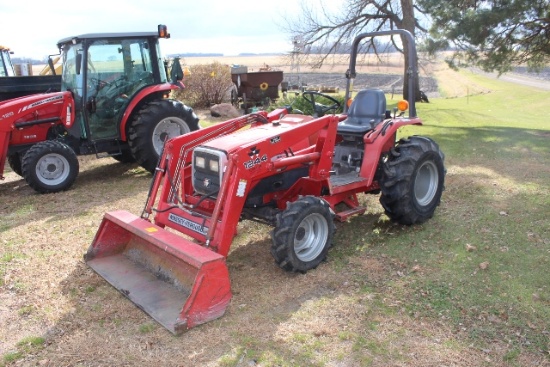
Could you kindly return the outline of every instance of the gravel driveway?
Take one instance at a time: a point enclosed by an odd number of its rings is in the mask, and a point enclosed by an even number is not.
[[[507,73],[500,76],[495,72],[490,73],[484,72],[476,68],[472,68],[472,71],[476,73],[482,74],[486,76],[499,79],[505,81],[538,88],[546,90],[550,90],[550,68],[544,68],[539,73],[533,72],[529,72],[526,67],[516,67],[512,71]]]

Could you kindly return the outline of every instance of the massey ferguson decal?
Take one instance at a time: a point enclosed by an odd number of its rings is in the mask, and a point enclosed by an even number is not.
[[[275,144],[280,142],[281,141],[281,137],[280,136],[276,136],[272,138],[271,137],[270,142],[271,144]]]
[[[267,155],[265,153],[264,155],[260,157],[260,150],[255,147],[253,147],[249,150],[251,151],[247,154],[252,158],[248,161],[244,162],[244,166],[247,170],[251,169],[255,166],[267,161],[268,159]]]
[[[22,112],[35,107],[51,102],[64,99],[62,95],[57,95],[59,96],[55,96],[44,99],[30,104],[22,108],[19,112]]]
[[[189,220],[180,216],[170,213],[168,217],[168,220],[186,228],[187,228],[195,232],[205,235],[208,233],[208,227],[206,227],[198,223]]]
[[[247,154],[251,157],[256,156],[254,155],[259,155],[260,151],[260,150],[256,148],[256,146],[250,148],[250,152]]]

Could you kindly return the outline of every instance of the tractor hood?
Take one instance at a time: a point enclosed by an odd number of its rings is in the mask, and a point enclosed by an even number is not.
[[[202,144],[202,146],[210,147],[218,150],[222,150],[229,154],[240,150],[246,147],[264,142],[269,142],[273,147],[280,146],[280,153],[290,145],[284,143],[293,135],[288,133],[298,126],[303,125],[308,120],[312,119],[308,116],[303,116],[299,115],[295,117],[291,115],[286,115],[283,119],[270,123],[265,124],[247,129],[240,130],[234,133],[222,136]],[[306,135],[304,137],[304,145],[299,147],[300,149],[309,146]]]

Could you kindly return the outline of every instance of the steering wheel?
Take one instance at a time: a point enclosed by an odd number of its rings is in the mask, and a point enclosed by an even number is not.
[[[88,86],[90,88],[94,88],[94,91],[90,90],[89,93],[89,110],[102,118],[107,118],[114,117],[117,111],[125,101],[123,98],[125,97],[124,92],[127,87],[128,83],[125,75],[123,75],[109,82],[95,78],[90,78]]]
[[[113,80],[109,81],[100,80],[95,78],[90,78],[91,83],[97,83],[97,96],[101,98],[105,98],[112,99],[123,93],[127,86],[128,82],[125,75],[122,75],[117,78]]]
[[[313,91],[304,91],[302,94],[303,98],[311,104],[313,108],[314,112],[314,117],[322,117],[327,112],[331,110],[337,111],[336,110],[341,107],[341,103],[333,97],[319,92]],[[316,97],[318,100],[320,97],[324,98],[333,103],[328,106],[315,101]]]

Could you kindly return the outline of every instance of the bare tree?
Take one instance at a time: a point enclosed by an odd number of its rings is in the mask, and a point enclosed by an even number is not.
[[[416,31],[425,32],[427,31],[415,17],[415,11],[419,11],[412,0],[346,0],[341,8],[341,12],[335,13],[330,12],[325,2],[317,3],[315,8],[309,3],[301,1],[301,13],[298,18],[287,20],[288,26],[294,37],[299,37],[303,40],[305,53],[317,52],[317,57],[313,57],[314,66],[320,67],[327,59],[331,55],[349,51],[349,46],[356,35],[360,33],[394,29],[405,29],[415,35]],[[378,54],[380,45],[373,40],[366,46]],[[405,83],[403,91],[404,98],[408,98],[408,79],[405,74]],[[416,97],[419,98],[418,76],[416,76]],[[399,43],[392,39],[393,46],[402,51]],[[405,64],[408,65],[408,56],[405,52]],[[407,45],[403,43],[403,48],[406,49]]]

